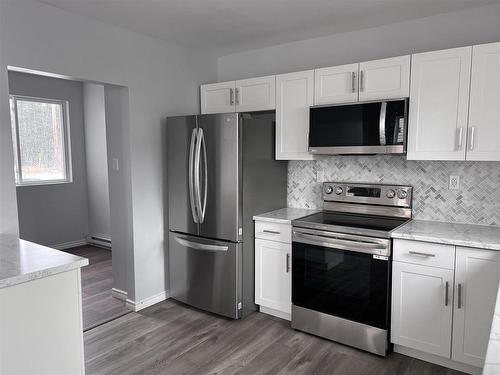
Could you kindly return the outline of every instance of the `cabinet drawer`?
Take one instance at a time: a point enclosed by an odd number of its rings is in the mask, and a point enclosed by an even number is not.
[[[434,243],[408,240],[394,239],[394,260],[403,262],[450,269],[454,269],[455,250],[455,246],[451,245],[438,244]]]
[[[267,221],[255,221],[255,238],[282,242],[285,243],[291,243],[291,224],[287,224],[271,222]]]

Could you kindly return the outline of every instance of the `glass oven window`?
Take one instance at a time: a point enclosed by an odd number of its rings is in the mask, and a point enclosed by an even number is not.
[[[389,285],[390,261],[376,259],[370,254],[347,251],[294,242],[292,253],[292,301],[295,305],[384,329],[388,329],[389,319]]]

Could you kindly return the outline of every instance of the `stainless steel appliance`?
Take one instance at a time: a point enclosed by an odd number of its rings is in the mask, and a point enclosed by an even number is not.
[[[401,154],[406,152],[406,148],[408,113],[408,99],[398,99],[385,101],[347,104],[328,106],[318,106],[310,108],[309,145],[309,153],[318,154]]]
[[[172,298],[201,309],[233,318],[240,318],[255,310],[254,299],[254,234],[253,215],[286,206],[286,163],[274,160],[274,135],[275,127],[274,112],[254,113],[234,113],[193,116],[171,117],[167,119],[167,127],[169,238],[169,291]]]
[[[292,248],[292,328],[304,331],[384,356],[388,353],[389,344],[391,266],[391,245],[390,232],[411,219],[412,188],[408,186],[376,185],[331,182],[323,184],[324,211],[293,221]]]

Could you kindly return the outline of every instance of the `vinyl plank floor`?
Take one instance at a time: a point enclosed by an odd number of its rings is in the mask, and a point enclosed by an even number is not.
[[[125,306],[125,302],[112,297],[111,292],[113,283],[111,251],[106,249],[92,246],[82,246],[66,250],[66,252],[89,259],[89,265],[81,268],[82,290],[83,327],[85,331],[130,312]]]
[[[411,375],[415,374],[458,375],[462,373],[394,353],[385,358],[380,357],[291,329],[288,322],[257,312],[241,320],[233,321],[200,311],[172,300],[168,300],[138,312],[134,312],[87,331],[84,336],[85,346],[86,374],[97,374],[143,375],[198,374],[225,375],[263,374],[366,375]]]

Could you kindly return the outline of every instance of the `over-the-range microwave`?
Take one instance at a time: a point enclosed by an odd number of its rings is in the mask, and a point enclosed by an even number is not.
[[[408,116],[408,98],[399,99],[336,105],[316,106],[310,108],[310,119],[308,139],[309,152],[315,154],[406,154],[406,147]]]

